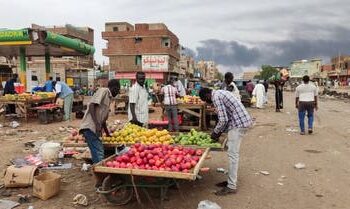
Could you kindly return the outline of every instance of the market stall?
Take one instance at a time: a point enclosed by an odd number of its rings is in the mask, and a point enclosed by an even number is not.
[[[26,123],[31,115],[35,113],[34,109],[33,108],[44,104],[53,103],[55,99],[55,94],[53,93],[41,93],[33,94],[23,93],[25,94],[7,95],[0,97],[0,109],[5,109],[8,104],[12,104],[16,106],[16,108],[19,112],[20,116],[25,118]]]

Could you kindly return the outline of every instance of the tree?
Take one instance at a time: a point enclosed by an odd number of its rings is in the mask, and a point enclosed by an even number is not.
[[[215,74],[215,79],[217,79],[223,81],[224,76],[223,75],[222,73],[217,71]]]
[[[275,75],[279,72],[277,69],[269,65],[262,65],[262,70],[259,75],[254,78],[256,78],[262,80],[267,80],[271,77]]]

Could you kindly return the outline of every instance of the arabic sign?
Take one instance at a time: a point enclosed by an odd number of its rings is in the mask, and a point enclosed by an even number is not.
[[[169,56],[167,55],[143,55],[142,58],[142,71],[156,71],[167,72],[168,70]]]

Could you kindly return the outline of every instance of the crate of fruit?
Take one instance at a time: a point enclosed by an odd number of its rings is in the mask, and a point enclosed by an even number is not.
[[[217,151],[223,151],[225,148],[227,141],[227,137],[220,137],[219,141],[213,141],[208,133],[196,131],[195,129],[191,129],[190,132],[186,133],[181,133],[176,137],[174,138],[174,142],[177,144],[188,147],[197,148],[210,148],[210,150]]]
[[[181,146],[165,145],[157,144],[159,145],[145,145],[137,143],[130,147],[131,148],[127,152],[120,156],[114,155],[102,161],[94,166],[93,170],[96,175],[103,173],[104,174],[119,174],[155,177],[179,179],[191,180],[195,180],[202,165],[209,152],[209,148],[203,149],[195,149]]]
[[[174,143],[173,138],[167,130],[162,130],[162,131],[155,129],[148,129],[132,124],[128,123],[120,130],[118,130],[112,133],[110,137],[103,137],[102,139],[104,144],[122,144],[131,145],[137,143],[141,143],[146,145],[155,144],[162,144],[167,145],[172,144]]]

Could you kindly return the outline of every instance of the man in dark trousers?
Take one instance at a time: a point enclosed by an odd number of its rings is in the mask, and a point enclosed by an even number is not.
[[[102,143],[99,138],[102,134],[102,129],[106,134],[106,136],[110,136],[107,126],[106,122],[108,118],[110,110],[110,104],[113,98],[119,93],[120,87],[119,80],[113,79],[108,82],[108,88],[99,88],[98,90],[91,99],[86,112],[80,126],[80,132],[85,138],[91,153],[93,163],[97,163],[104,159],[104,148]]]
[[[283,87],[285,83],[285,81],[281,79],[277,80],[274,81],[275,91],[275,96],[276,108],[276,112],[280,112],[280,109],[283,109]]]
[[[12,78],[7,81],[4,88],[4,95],[9,94],[17,94],[17,92],[15,90],[14,83],[16,83],[18,79],[18,74],[13,74]],[[16,114],[16,109],[15,104],[8,104],[6,112],[6,114]]]

